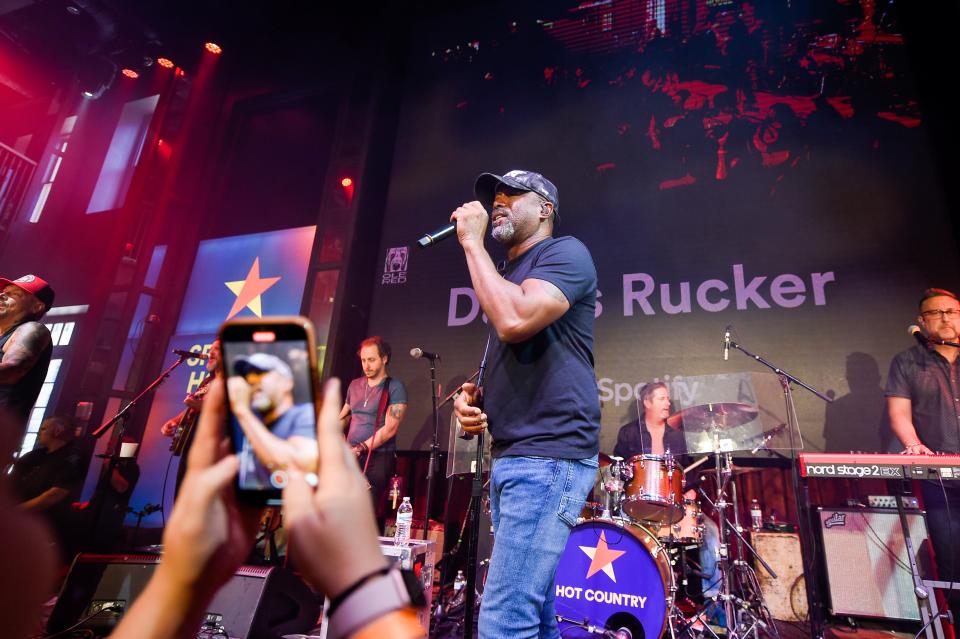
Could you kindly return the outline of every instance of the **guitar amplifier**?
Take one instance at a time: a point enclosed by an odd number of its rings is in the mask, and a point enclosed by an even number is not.
[[[821,508],[818,511],[828,583],[831,614],[919,621],[920,615],[899,517],[897,511],[857,508]],[[924,511],[906,512],[913,547],[922,576],[929,573],[929,554],[926,549],[928,535]]]
[[[288,571],[273,567],[241,566],[227,584],[223,586],[210,603],[202,627],[197,629],[197,636],[210,636],[246,639],[278,639],[285,635],[307,632],[316,626],[321,602],[303,581]],[[86,631],[90,636],[107,635],[118,624],[124,613],[141,594],[159,562],[159,556],[142,554],[108,555],[80,554],[75,558],[47,625],[47,633],[59,633],[77,623],[77,631]]]

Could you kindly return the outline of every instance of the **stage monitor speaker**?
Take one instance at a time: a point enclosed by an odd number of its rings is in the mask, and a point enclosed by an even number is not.
[[[900,521],[897,511],[880,509],[821,508],[818,511],[830,597],[830,610],[831,614],[907,620],[920,620],[920,615]],[[914,511],[906,514],[912,543],[922,575],[928,574],[927,526],[924,512]]]
[[[213,599],[197,636],[224,637],[243,639],[278,639],[284,635],[308,632],[316,627],[320,615],[322,600],[291,572],[275,567],[242,566]],[[47,633],[59,633],[75,625],[78,630],[86,629],[105,637],[119,622],[124,612],[143,591],[159,560],[158,555],[138,554],[112,555],[81,554],[77,556],[64,583],[48,624]]]

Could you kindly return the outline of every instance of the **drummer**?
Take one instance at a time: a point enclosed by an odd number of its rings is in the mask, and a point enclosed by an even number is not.
[[[686,457],[687,449],[682,424],[678,422],[675,427],[668,425],[671,403],[667,385],[662,382],[653,382],[645,385],[640,392],[638,414],[642,409],[642,414],[638,419],[623,426],[619,430],[614,455],[627,460],[636,455],[647,454],[660,455],[671,454],[680,465],[686,465],[690,460]],[[702,571],[702,593],[705,599],[715,599],[720,591],[720,577],[718,565],[719,531],[715,522],[710,517],[704,517],[704,543],[699,552]],[[699,483],[695,477],[688,477],[684,484],[684,499],[696,500],[696,487]],[[722,614],[722,606],[715,606],[716,610]]]

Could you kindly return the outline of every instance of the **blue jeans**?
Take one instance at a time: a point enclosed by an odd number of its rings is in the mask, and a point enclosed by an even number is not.
[[[518,456],[496,458],[492,465],[490,487],[491,513],[495,539],[479,617],[479,638],[484,639],[520,639],[537,637],[551,639],[559,638],[554,606],[554,580],[557,566],[570,532],[581,512],[586,498],[596,479],[598,467],[597,457],[578,460]]]
[[[718,551],[720,543],[719,527],[710,517],[704,517],[703,546],[699,550],[701,570],[706,576],[702,578],[702,593],[705,598],[712,598],[717,596],[721,589],[721,576],[719,570]]]

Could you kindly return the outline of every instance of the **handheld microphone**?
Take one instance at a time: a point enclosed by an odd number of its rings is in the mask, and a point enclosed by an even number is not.
[[[426,358],[430,360],[439,360],[441,359],[439,354],[423,350],[417,347],[411,349],[410,354],[414,359]]]
[[[193,358],[203,360],[209,360],[209,355],[198,352],[196,352],[178,349],[174,349],[172,353],[184,358]]]
[[[729,354],[730,340],[730,333],[731,327],[729,324],[725,329],[723,347],[723,357],[724,361],[728,361]]]
[[[430,233],[423,235],[417,242],[421,249],[431,246],[455,234],[456,232],[456,223],[450,223]]]
[[[908,333],[916,339],[919,344],[926,347],[930,341],[928,337],[925,335],[920,327],[916,325],[910,325],[908,328]]]

